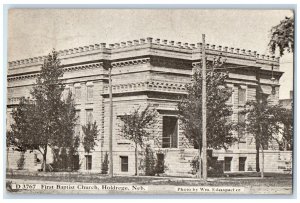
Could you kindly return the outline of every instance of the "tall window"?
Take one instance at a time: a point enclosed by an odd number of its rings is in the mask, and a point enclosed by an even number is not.
[[[80,135],[80,126],[81,128],[80,122],[81,124],[80,119],[80,110],[76,110],[76,119],[77,117],[76,121],[75,130],[75,135],[78,136]]]
[[[92,109],[88,109],[87,111],[86,109],[86,123],[93,123],[93,110]]]
[[[93,98],[93,86],[87,86],[87,101],[91,101]]]
[[[75,87],[75,101],[78,102],[80,101],[81,97],[81,87]]]
[[[177,148],[178,146],[178,120],[176,117],[164,116],[163,119],[163,129],[162,146],[164,148]]]
[[[7,123],[8,128],[9,127],[11,126],[9,125],[14,123],[13,115],[12,111],[11,113],[6,113],[8,114],[7,117],[7,121],[6,119]]]
[[[70,91],[70,87],[68,86],[65,87],[64,95],[64,99],[67,99],[69,95]]]
[[[246,142],[245,135],[245,128],[241,127],[239,127],[238,134],[239,138],[239,142],[244,143]],[[238,122],[241,123],[245,123],[245,114],[243,114],[239,112],[238,115]]]
[[[246,101],[246,89],[241,87],[239,87],[238,90],[238,104],[240,105],[244,105]]]
[[[121,164],[121,171],[124,172],[128,172],[128,156],[120,156]]]
[[[233,102],[233,88],[232,87],[228,87],[231,92],[231,94],[228,100],[227,101],[228,104],[232,104]]]
[[[91,170],[92,168],[92,155],[85,155],[86,163],[86,170]]]

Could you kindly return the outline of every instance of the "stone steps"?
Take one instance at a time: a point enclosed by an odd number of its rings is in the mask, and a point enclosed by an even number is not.
[[[191,163],[195,156],[197,151],[193,150],[180,150],[176,151],[168,152],[167,155],[166,160],[167,158],[166,164],[167,168],[166,173],[169,175],[193,175],[191,174],[192,170]]]

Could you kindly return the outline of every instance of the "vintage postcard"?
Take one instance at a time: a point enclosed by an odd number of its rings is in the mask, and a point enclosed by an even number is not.
[[[20,194],[195,194],[199,195],[250,194],[293,194],[293,92],[294,10],[284,9],[179,9],[8,9],[8,47],[6,117],[6,187],[7,193]]]

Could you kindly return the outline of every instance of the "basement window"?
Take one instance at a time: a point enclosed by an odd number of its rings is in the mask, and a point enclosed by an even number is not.
[[[86,170],[91,170],[92,168],[92,155],[85,155],[86,161]]]
[[[232,157],[225,157],[224,160],[224,171],[231,171],[231,165]]]
[[[245,169],[246,157],[239,157],[239,171],[245,171]]]
[[[128,156],[120,156],[121,164],[121,171],[124,172],[128,172]]]

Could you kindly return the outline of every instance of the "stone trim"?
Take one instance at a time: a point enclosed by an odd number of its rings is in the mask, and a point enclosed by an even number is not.
[[[38,75],[41,75],[38,73],[34,74],[29,74],[17,76],[12,77],[8,77],[7,80],[9,82],[15,81],[28,79],[32,79],[38,77]]]
[[[141,91],[157,91],[168,92],[181,93],[186,93],[186,91],[185,84],[181,83],[174,83],[159,81],[148,81],[146,82],[131,83],[125,84],[121,84],[113,85],[112,88],[113,94],[120,93],[134,92]],[[104,88],[104,93],[102,94],[108,94],[108,85],[105,85]]]
[[[8,98],[7,105],[14,105],[19,104],[20,100],[22,97],[11,97],[13,98]]]
[[[128,66],[132,65],[136,65],[150,63],[150,58],[140,58],[138,59],[128,60],[115,62],[111,63],[111,64],[113,68],[118,67]]]
[[[62,68],[64,69],[64,72],[68,72],[77,71],[89,69],[101,68],[103,67],[103,63],[101,62],[97,63],[87,64],[74,66],[66,67]]]
[[[81,65],[74,66],[68,67],[63,67],[64,72],[68,72],[84,70],[97,68],[101,68],[103,67],[103,63],[101,61],[100,63],[96,63]],[[35,78],[40,75],[40,73],[36,73],[34,74],[29,74],[16,76],[8,77],[7,80],[8,82],[20,80],[31,79]]]

